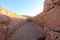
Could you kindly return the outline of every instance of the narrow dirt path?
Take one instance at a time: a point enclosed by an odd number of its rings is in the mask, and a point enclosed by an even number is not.
[[[40,36],[38,35],[43,36],[44,36],[42,31],[38,28],[36,24],[32,22],[27,22],[27,23],[23,25],[17,30],[15,32],[13,36],[13,40],[38,40],[36,39]]]

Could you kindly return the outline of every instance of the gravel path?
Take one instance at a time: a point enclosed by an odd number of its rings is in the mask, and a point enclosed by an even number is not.
[[[38,40],[36,39],[40,36],[38,35],[43,36],[43,32],[39,29],[35,23],[31,22],[27,22],[27,23],[23,25],[17,30],[15,32],[13,36],[13,40]]]

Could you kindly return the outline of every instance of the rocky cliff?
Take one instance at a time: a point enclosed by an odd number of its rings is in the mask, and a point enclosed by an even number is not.
[[[45,0],[44,3],[44,8],[43,12],[36,16],[32,18],[33,22],[34,22],[38,25],[40,26],[40,27],[44,32],[46,36],[46,40],[60,40],[60,0]]]
[[[21,28],[21,25],[25,23],[27,20],[27,18],[20,15],[18,15],[15,13],[1,7],[0,8],[0,29],[1,33],[0,31],[1,36],[0,34],[0,40],[11,40],[11,37],[15,30],[19,28],[20,26]]]

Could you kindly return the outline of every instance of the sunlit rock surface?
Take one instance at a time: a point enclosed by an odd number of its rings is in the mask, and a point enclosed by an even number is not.
[[[44,32],[46,36],[46,40],[60,40],[60,0],[45,0],[44,5],[44,9],[42,13],[32,18],[33,22],[40,26],[40,27]]]
[[[1,28],[0,36],[0,40],[11,40],[11,36],[14,32],[16,30],[27,21],[27,18],[20,15],[18,15],[8,10],[1,7],[0,8],[0,30]]]

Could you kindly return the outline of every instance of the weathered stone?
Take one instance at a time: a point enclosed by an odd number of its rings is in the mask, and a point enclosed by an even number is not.
[[[60,0],[45,0],[44,5],[44,10],[41,16],[41,14],[40,14],[32,18],[33,21],[40,26],[40,29],[41,27],[44,32],[46,36],[46,40],[60,40]]]
[[[44,12],[48,12],[50,10],[54,7],[53,0],[45,0],[44,5]]]
[[[11,20],[11,18],[5,15],[1,14],[0,15],[0,24],[6,24],[10,22]]]
[[[12,40],[12,38],[11,38],[13,33],[23,24],[26,22],[27,18],[16,14],[10,11],[3,8],[0,8],[0,25],[1,23],[0,28],[0,40]]]
[[[58,30],[59,32],[60,28],[60,6],[56,6],[55,8],[48,12],[47,12],[46,16],[47,16],[46,24],[47,24],[49,28],[56,30]]]
[[[55,2],[53,3],[57,3],[60,2],[60,0],[53,0]]]
[[[45,24],[44,22],[45,20],[45,16],[44,18],[45,14],[43,11],[42,13],[41,13],[38,15],[32,18],[32,21],[38,25],[41,26],[39,27],[43,29]]]

